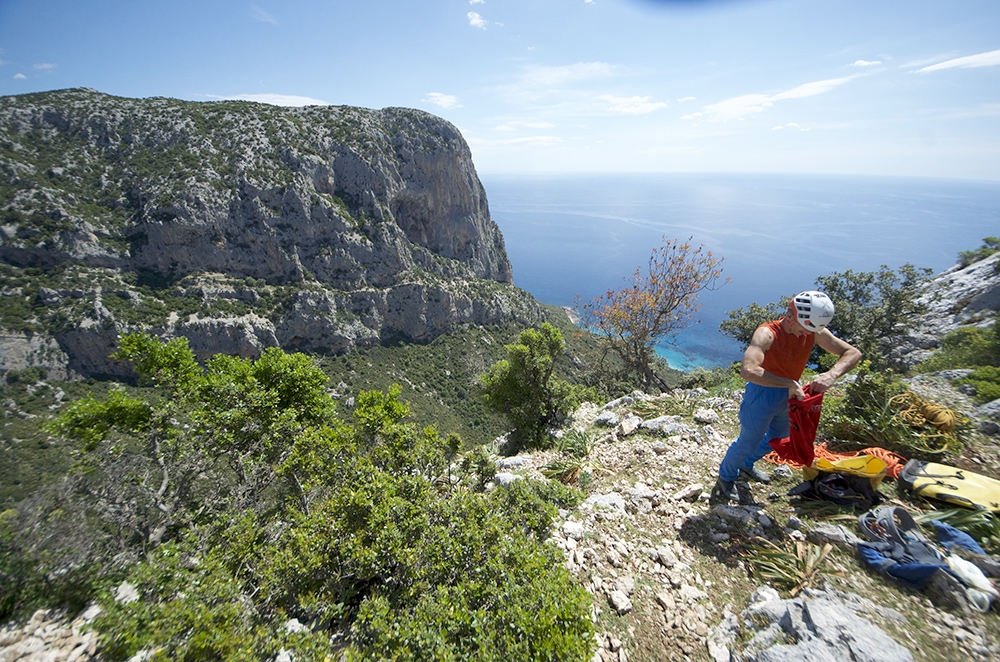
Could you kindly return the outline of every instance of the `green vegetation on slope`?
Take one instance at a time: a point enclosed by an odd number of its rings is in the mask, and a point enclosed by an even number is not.
[[[257,361],[218,355],[200,367],[183,338],[165,343],[146,335],[123,337],[118,358],[129,360],[152,391],[137,393],[114,390],[102,399],[86,397],[71,405],[49,428],[75,442],[80,456],[72,491],[48,490],[46,498],[5,511],[0,519],[0,571],[7,582],[0,617],[44,601],[83,603],[98,589],[105,612],[96,622],[106,659],[126,660],[141,650],[155,650],[154,659],[261,659],[286,649],[300,659],[324,659],[338,648],[350,659],[586,660],[593,643],[588,596],[559,562],[559,550],[546,541],[557,507],[573,507],[583,495],[557,483],[520,481],[506,489],[486,491],[494,466],[480,451],[460,457],[458,439],[407,423],[409,410],[396,389],[359,392],[350,417],[340,418],[326,390],[327,377],[307,356],[270,349]],[[139,592],[137,601],[116,601],[112,594],[123,577]],[[285,626],[289,618],[310,626],[299,633]]]

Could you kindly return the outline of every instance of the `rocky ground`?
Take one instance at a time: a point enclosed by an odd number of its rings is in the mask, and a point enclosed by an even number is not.
[[[863,569],[851,543],[861,533],[848,510],[840,520],[820,521],[796,514],[786,491],[801,481],[801,473],[761,462],[773,475],[771,485],[743,484],[740,491],[756,505],[709,507],[708,497],[719,463],[736,431],[739,394],[714,398],[703,392],[686,392],[649,399],[642,396],[620,400],[601,408],[585,404],[568,428],[585,431],[595,442],[577,479],[590,497],[574,512],[564,512],[553,538],[566,553],[566,566],[593,596],[593,610],[599,633],[594,662],[654,660],[981,660],[1000,659],[1000,627],[995,606],[989,614],[974,613],[945,585],[918,594]],[[835,543],[821,578],[792,601],[786,586],[770,586],[754,576],[748,555],[757,536],[785,546],[797,540]],[[499,459],[498,483],[514,480],[516,475],[534,475],[561,456],[551,452]],[[997,443],[979,436],[965,461],[988,475],[1000,475]],[[911,510],[934,509],[933,504],[912,501],[887,480],[880,489],[891,502]],[[920,388],[968,405],[941,380],[923,379]]]

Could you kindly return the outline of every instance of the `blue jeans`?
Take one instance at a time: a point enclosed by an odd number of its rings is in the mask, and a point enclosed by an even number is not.
[[[741,429],[739,437],[730,445],[720,467],[719,476],[723,481],[732,481],[738,478],[740,467],[752,468],[754,463],[772,450],[768,444],[770,440],[789,436],[788,388],[763,387],[749,382],[746,387],[739,414]]]

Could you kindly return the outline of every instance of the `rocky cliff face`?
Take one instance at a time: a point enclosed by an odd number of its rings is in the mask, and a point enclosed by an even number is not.
[[[485,192],[474,169],[469,148],[454,126],[422,111],[394,108],[379,111],[347,107],[282,108],[242,102],[195,103],[159,98],[138,100],[112,97],[90,90],[64,91],[0,98],[0,268],[3,274],[0,370],[45,364],[57,375],[122,374],[125,369],[106,358],[120,332],[142,329],[168,336],[185,335],[201,357],[220,352],[251,356],[272,345],[305,351],[340,352],[395,339],[426,341],[461,323],[535,322],[539,308],[530,296],[514,287],[502,235],[490,216]]]
[[[992,324],[1000,307],[1000,252],[964,267],[957,265],[935,276],[924,287],[917,300],[926,307],[926,312],[913,322],[911,332],[896,346],[891,349],[893,357],[897,359],[906,367],[912,367],[931,356],[940,346],[940,339],[949,332],[964,326],[986,327]]]

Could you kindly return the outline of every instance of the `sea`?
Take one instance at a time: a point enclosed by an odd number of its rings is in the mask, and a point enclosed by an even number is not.
[[[699,296],[699,309],[692,324],[656,349],[672,368],[683,370],[724,366],[740,359],[743,347],[718,330],[727,313],[756,302],[763,305],[817,286],[816,277],[844,271],[877,271],[883,264],[894,270],[907,263],[938,273],[956,265],[960,251],[979,249],[985,236],[1000,236],[1000,182],[934,179],[812,175],[731,174],[609,174],[549,176],[481,175],[493,219],[503,233],[516,284],[544,303],[567,307],[590,301],[610,289],[622,289],[637,267],[644,267],[664,238],[689,239],[723,258],[723,275],[730,281]]]

